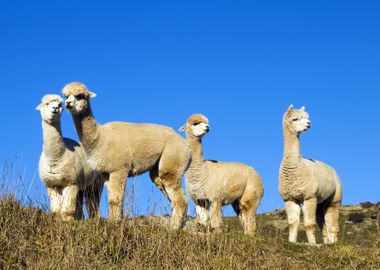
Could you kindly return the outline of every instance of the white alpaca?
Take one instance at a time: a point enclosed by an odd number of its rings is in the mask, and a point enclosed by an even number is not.
[[[298,228],[300,221],[301,204],[304,215],[305,228],[309,244],[316,244],[315,233],[316,222],[322,228],[324,243],[336,243],[338,238],[337,236],[339,229],[338,219],[342,196],[342,187],[338,176],[332,168],[321,162],[309,159],[302,158],[301,154],[299,136],[311,127],[309,116],[304,107],[299,110],[294,109],[292,104],[285,114],[283,119],[284,139],[284,153],[281,165],[279,179],[279,190],[285,203],[289,226],[289,241],[293,243],[297,241]]]
[[[65,220],[79,219],[83,218],[83,212],[82,208],[83,200],[85,196],[90,218],[99,216],[99,205],[102,188],[102,183],[101,178],[88,167],[85,153],[81,145],[73,140],[62,137],[60,120],[62,111],[62,104],[63,100],[57,95],[47,95],[42,99],[42,103],[36,109],[40,111],[42,118],[43,140],[43,150],[40,158],[39,167],[39,174],[47,189],[50,200],[51,210],[54,214],[58,214]]]
[[[90,98],[96,96],[80,83],[72,83],[65,86],[62,92],[66,99],[66,108],[72,113],[78,135],[91,161],[92,167],[102,173],[107,178],[105,184],[108,190],[109,206],[109,219],[114,220],[120,220],[122,216],[123,203],[124,199],[126,180],[128,176],[136,176],[148,171],[152,180],[157,186],[171,201],[173,208],[171,227],[175,229],[182,227],[187,210],[187,201],[181,184],[181,180],[190,160],[190,153],[183,138],[171,129],[161,125],[120,122],[111,122],[104,125],[98,125],[93,115],[90,104]]]
[[[255,235],[256,231],[256,222],[255,215],[263,194],[263,186],[259,174],[252,168],[241,163],[212,161],[203,159],[202,140],[203,136],[209,132],[208,120],[204,115],[195,114],[190,117],[185,125],[179,129],[186,132],[186,140],[191,150],[192,156],[191,162],[188,170],[186,174],[186,184],[188,193],[196,205],[197,220],[200,225],[207,227],[210,218],[211,230],[220,231],[222,224],[222,206],[231,204],[236,212],[239,216],[245,233],[251,235]]]

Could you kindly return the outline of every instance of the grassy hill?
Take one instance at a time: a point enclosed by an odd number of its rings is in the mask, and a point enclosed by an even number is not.
[[[125,219],[116,225],[103,220],[98,220],[64,223],[42,210],[23,206],[14,200],[7,198],[0,201],[0,269],[150,269],[330,269],[380,269],[380,204],[375,205],[367,203],[356,206],[347,206],[342,208],[341,215],[340,243],[336,245],[313,247],[302,245],[294,245],[287,243],[287,229],[285,213],[281,210],[258,216],[258,237],[254,238],[243,236],[237,218],[225,218],[226,232],[218,235],[195,233],[194,221],[189,219],[184,230],[180,232],[173,232],[166,228],[168,217],[146,217]],[[305,234],[301,232],[300,239],[305,241]]]

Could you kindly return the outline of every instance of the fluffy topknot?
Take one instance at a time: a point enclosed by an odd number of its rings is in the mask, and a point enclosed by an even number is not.
[[[190,116],[187,121],[188,124],[193,125],[195,123],[200,123],[200,122],[202,123],[209,124],[209,122],[208,118],[201,114],[194,114]]]
[[[94,97],[95,95],[95,94],[89,91],[87,87],[83,84],[79,82],[74,82],[67,84],[62,90],[62,94],[66,97],[73,95],[75,96],[82,95],[86,98]]]
[[[55,102],[53,101],[59,102],[63,102],[63,100],[59,95],[53,94],[49,94],[45,95],[42,99],[42,104],[44,104],[50,102]]]

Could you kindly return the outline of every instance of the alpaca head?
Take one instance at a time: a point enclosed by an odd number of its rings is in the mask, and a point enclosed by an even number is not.
[[[204,116],[200,114],[195,114],[191,116],[190,116],[185,125],[184,125],[178,130],[181,131],[186,131],[186,135],[188,136],[192,136],[197,138],[201,138],[206,134],[208,133],[210,129],[209,127],[209,123],[208,119]]]
[[[307,131],[311,126],[311,122],[309,119],[309,114],[305,111],[305,107],[303,107],[298,110],[293,107],[293,105],[290,105],[287,112],[285,114],[283,119],[283,123],[284,127],[288,128],[292,133],[299,135],[302,133]]]
[[[54,123],[60,120],[61,115],[63,110],[62,105],[63,101],[61,97],[57,95],[53,95],[51,94],[49,95],[45,95],[42,99],[42,100],[41,104],[37,106],[36,110],[39,110],[43,119],[47,122],[50,123]]]
[[[89,99],[94,97],[97,95],[96,94],[88,90],[88,88],[83,84],[78,82],[74,82],[69,84],[68,84],[63,88],[62,93],[65,96],[66,100],[65,104],[67,109],[73,114],[76,115],[82,114],[84,112],[89,108]]]

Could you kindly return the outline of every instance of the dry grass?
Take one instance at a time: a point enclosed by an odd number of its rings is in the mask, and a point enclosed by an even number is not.
[[[41,210],[23,206],[9,197],[0,201],[0,269],[156,269],[257,269],[261,268],[272,269],[380,269],[380,249],[374,239],[373,245],[361,244],[357,234],[357,244],[343,243],[331,246],[313,247],[288,244],[284,239],[287,233],[272,226],[270,219],[266,214],[259,218],[259,238],[246,237],[242,234],[234,219],[230,218],[226,220],[232,230],[219,235],[203,235],[184,231],[174,232],[148,218],[125,219],[121,223],[113,224],[103,220],[96,220],[66,223]]]
[[[30,205],[26,206],[28,199],[22,199],[23,204],[16,200],[16,192],[18,198],[25,198],[24,185],[23,178],[14,173],[13,167],[6,164],[2,171],[0,179],[0,269],[380,269],[380,237],[379,233],[380,221],[380,204],[374,206],[366,205],[342,209],[340,243],[336,245],[315,247],[287,244],[287,229],[284,211],[278,211],[258,216],[258,237],[254,238],[243,235],[237,218],[224,218],[229,231],[218,235],[199,234],[194,232],[194,221],[189,219],[184,231],[176,232],[167,229],[168,217],[146,217],[125,219],[119,223],[111,223],[105,220],[94,220],[65,223],[44,210]],[[351,212],[364,212],[365,220],[361,224],[346,223]],[[305,233],[300,233],[300,240],[305,242]]]

